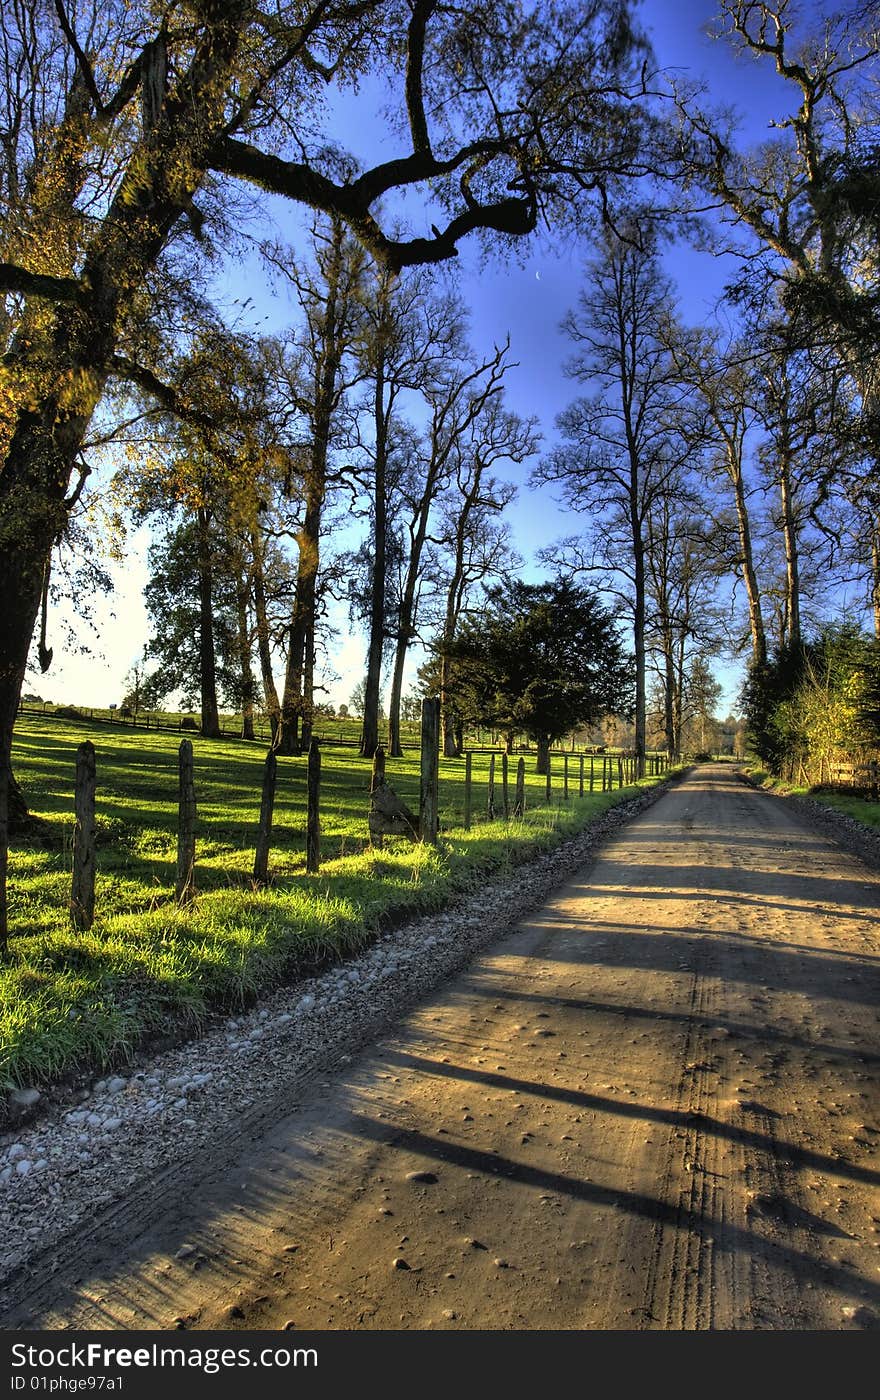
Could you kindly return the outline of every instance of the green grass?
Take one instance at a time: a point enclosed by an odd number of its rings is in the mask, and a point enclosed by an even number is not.
[[[526,815],[518,821],[479,819],[485,805],[489,755],[473,755],[473,827],[463,830],[464,762],[442,759],[440,777],[441,839],[435,848],[388,837],[382,850],[369,846],[367,824],[371,764],[351,751],[325,747],[322,753],[321,871],[316,876],[305,873],[306,759],[279,758],[269,888],[255,888],[251,877],[264,755],[255,745],[233,740],[213,742],[193,736],[198,814],[196,903],[182,910],[174,904],[178,735],[25,715],[17,724],[13,762],[33,812],[43,820],[41,843],[13,842],[9,864],[10,956],[0,968],[0,1081],[7,1085],[44,1084],[76,1071],[99,1069],[128,1058],[152,1034],[177,1036],[196,1029],[212,1011],[241,1008],[263,990],[365,946],[386,924],[431,910],[571,835],[637,787],[578,797],[578,760],[571,762],[569,801],[562,800],[562,760],[554,755],[553,802],[546,806],[544,778],[534,773],[534,755],[526,757]],[[72,796],[76,745],[89,737],[97,749],[98,847],[95,924],[89,933],[74,933],[68,918],[73,829]],[[386,779],[412,808],[418,806],[418,753],[413,749],[401,760],[388,760]]]
[[[821,805],[830,807],[846,814],[866,826],[874,828],[880,828],[880,803],[849,795],[832,793],[810,794],[811,799]]]
[[[758,767],[750,767],[746,769],[748,777],[757,785],[783,796],[789,795],[808,798],[820,806],[825,806],[843,812],[867,827],[880,828],[880,804],[858,796],[795,785],[777,777]]]

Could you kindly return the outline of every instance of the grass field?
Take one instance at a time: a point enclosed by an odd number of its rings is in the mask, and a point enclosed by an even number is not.
[[[473,829],[463,831],[464,767],[462,760],[440,760],[440,840],[436,848],[389,838],[381,850],[369,847],[367,825],[371,765],[351,750],[325,746],[322,752],[321,872],[310,876],[305,871],[306,759],[279,759],[269,888],[255,889],[251,878],[263,763],[262,748],[241,741],[193,739],[198,813],[196,903],[183,910],[174,905],[178,734],[22,715],[16,727],[13,762],[31,808],[44,821],[44,843],[13,843],[9,864],[10,957],[0,969],[0,1080],[8,1086],[42,1084],[76,1070],[97,1069],[124,1060],[151,1034],[178,1035],[194,1029],[213,1010],[243,1006],[262,989],[293,978],[318,962],[346,955],[367,943],[386,924],[441,906],[491,873],[509,868],[574,832],[634,788],[577,797],[578,762],[571,763],[570,800],[563,801],[560,758],[555,759],[553,800],[546,805],[545,779],[534,773],[534,755],[527,757],[525,816],[517,822],[479,820],[485,809],[489,755],[474,754]],[[95,925],[89,933],[74,933],[68,918],[73,829],[73,782],[76,746],[88,737],[97,750],[98,853]],[[412,808],[418,807],[418,753],[414,748],[403,760],[388,760],[386,779]]]

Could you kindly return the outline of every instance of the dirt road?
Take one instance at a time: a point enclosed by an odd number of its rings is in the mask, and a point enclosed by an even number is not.
[[[720,765],[702,767],[608,842],[592,866],[367,1052],[279,1112],[267,1135],[226,1157],[221,1144],[203,1179],[166,1177],[82,1230],[22,1290],[3,1327],[380,1328],[848,1329],[880,1326],[880,1232],[877,996],[880,979],[880,876],[803,823],[778,799],[753,791]]]

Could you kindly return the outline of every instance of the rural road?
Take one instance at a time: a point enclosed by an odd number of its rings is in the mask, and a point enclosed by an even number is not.
[[[48,1274],[27,1284],[3,1327],[154,1328],[158,1327],[296,1329],[859,1329],[880,1327],[880,1200],[877,1007],[880,982],[880,876],[774,799],[747,786],[725,765],[704,765],[607,841],[589,868],[354,1060],[285,1105],[262,1140],[218,1150],[201,1180],[162,1178],[151,1195],[102,1215],[60,1248]]]

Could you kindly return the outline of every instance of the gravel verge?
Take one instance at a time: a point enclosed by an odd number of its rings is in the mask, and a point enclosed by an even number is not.
[[[871,829],[847,814],[809,798],[793,797],[788,800],[810,821],[836,840],[844,849],[858,856],[874,868],[880,869],[880,829]]]
[[[217,1019],[200,1038],[141,1059],[125,1069],[78,1089],[62,1085],[41,1095],[29,1089],[20,1103],[33,1120],[0,1135],[0,1287],[0,1307],[12,1300],[15,1276],[71,1231],[103,1209],[137,1195],[162,1172],[181,1170],[198,1159],[208,1162],[259,1129],[260,1122],[294,1106],[298,1089],[376,1038],[418,1000],[548,897],[568,876],[588,863],[601,840],[657,800],[669,786],[669,781],[609,809],[575,837],[444,909],[380,936],[367,950],[315,977],[271,992],[247,1013]]]

